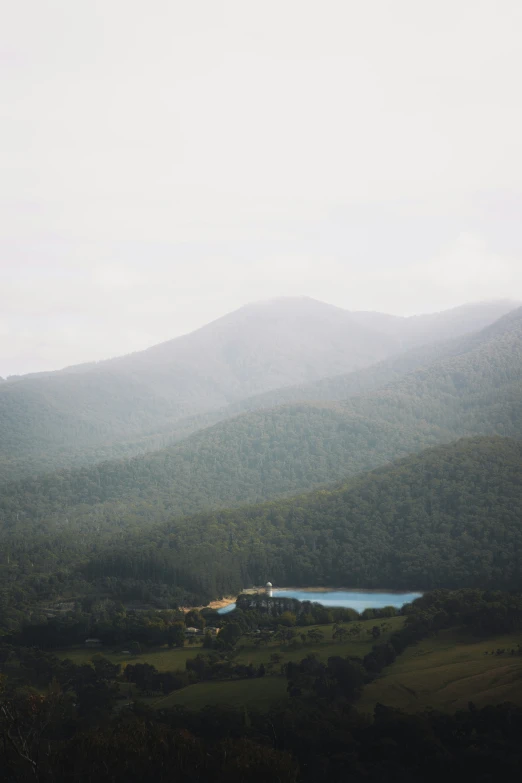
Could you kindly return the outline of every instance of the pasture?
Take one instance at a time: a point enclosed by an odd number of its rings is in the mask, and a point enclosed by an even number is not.
[[[415,712],[430,708],[451,712],[464,707],[471,701],[480,706],[508,701],[522,705],[522,656],[510,654],[522,640],[522,635],[502,636],[484,640],[474,638],[462,630],[450,629],[407,649],[370,684],[365,687],[356,709],[370,714],[378,702],[410,712]],[[404,618],[398,617],[380,621],[362,621],[360,635],[340,641],[332,637],[333,625],[315,626],[325,637],[319,642],[302,644],[297,636],[297,643],[288,645],[272,640],[265,644],[255,644],[255,636],[245,635],[238,644],[237,662],[257,667],[264,664],[268,672],[265,677],[248,680],[210,681],[192,685],[163,697],[150,697],[145,700],[157,708],[178,705],[198,709],[206,704],[265,707],[286,696],[286,680],[279,675],[281,665],[290,660],[298,660],[312,653],[325,662],[332,655],[361,658],[369,652],[375,642],[370,632],[374,625],[385,623],[378,641],[382,642],[402,626]],[[182,648],[163,647],[143,650],[139,655],[130,656],[112,648],[75,648],[56,652],[61,658],[70,658],[77,664],[90,662],[95,655],[101,654],[117,664],[148,662],[161,671],[184,671],[188,659],[206,651],[198,644],[187,644]],[[280,656],[276,665],[269,659],[276,653]],[[497,655],[497,649],[506,649],[505,653]],[[298,634],[310,630],[297,628]]]
[[[234,680],[214,682],[202,682],[172,693],[165,697],[152,702],[151,706],[158,709],[181,706],[194,710],[198,710],[208,705],[215,705],[235,707],[253,706],[260,710],[268,709],[274,702],[287,698],[286,688],[287,684],[286,678],[279,676],[264,676],[266,677],[247,680]]]
[[[385,641],[391,633],[401,627],[405,618],[397,617],[384,620],[370,620],[357,623],[361,628],[360,635],[340,641],[333,639],[334,626],[330,625],[312,626],[295,629],[299,646],[296,648],[273,640],[258,646],[255,642],[255,636],[246,635],[241,638],[237,647],[239,653],[237,657],[238,662],[258,666],[262,663],[268,665],[271,654],[278,653],[281,657],[281,662],[300,659],[310,653],[316,654],[322,661],[333,655],[338,655],[354,657],[364,657],[371,649],[375,642],[370,633],[374,626],[382,626],[382,633],[379,641]],[[88,663],[97,655],[102,655],[114,663],[124,664],[129,663],[146,662],[153,665],[160,671],[177,671],[185,669],[187,659],[205,652],[200,643],[192,645],[185,643],[184,648],[173,648],[163,647],[144,649],[137,655],[126,655],[113,647],[103,647],[91,648],[79,647],[57,650],[54,654],[63,659],[68,658],[77,664]],[[299,638],[301,632],[305,633],[313,628],[320,630],[325,637],[319,642],[301,644]],[[350,629],[350,624],[345,624],[345,628]]]
[[[471,700],[477,707],[509,701],[518,704],[522,704],[522,656],[510,654],[522,640],[522,633],[481,640],[457,629],[450,629],[405,650],[392,665],[386,668],[375,682],[365,687],[362,697],[357,706],[360,711],[372,712],[377,703],[398,708],[408,712],[416,712],[430,708],[450,712],[466,707]],[[506,649],[505,653],[499,655],[493,654],[499,649]]]

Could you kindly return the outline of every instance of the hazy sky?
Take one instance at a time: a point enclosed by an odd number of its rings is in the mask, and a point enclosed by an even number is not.
[[[376,309],[402,314],[439,310],[472,300],[502,297],[522,298],[522,99],[522,0],[57,0],[0,0],[2,93],[0,104],[0,375],[46,369],[127,352],[181,334],[251,300],[282,295],[309,295],[351,309]]]

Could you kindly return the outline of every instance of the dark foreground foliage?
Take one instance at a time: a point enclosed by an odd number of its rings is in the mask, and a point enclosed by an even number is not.
[[[273,780],[283,783],[326,781],[412,781],[475,781],[485,783],[501,780],[514,783],[519,778],[522,760],[522,709],[508,704],[476,710],[473,706],[452,716],[434,712],[411,716],[378,704],[373,721],[363,718],[351,707],[319,699],[314,702],[293,700],[264,715],[209,707],[195,714],[179,709],[154,713],[138,706],[113,717],[101,715],[96,726],[71,717],[71,707],[64,695],[54,694],[47,697],[30,696],[4,700],[0,709],[0,758],[5,780],[19,783],[36,780],[47,783],[75,780],[87,783],[140,783],[144,780],[169,781],[251,781],[258,783]]]
[[[377,642],[370,653],[361,660],[332,656],[325,663],[310,655],[284,666],[290,698],[265,712],[210,707],[194,713],[181,708],[153,710],[137,703],[122,707],[116,680],[121,680],[120,667],[97,655],[91,664],[77,665],[33,648],[0,647],[0,665],[6,674],[0,676],[0,758],[5,780],[15,783],[60,783],[71,780],[114,783],[136,783],[150,778],[159,781],[246,781],[257,783],[272,780],[288,783],[405,781],[477,781],[481,783],[518,780],[522,762],[522,708],[507,704],[476,709],[473,704],[452,716],[432,711],[410,716],[378,704],[372,720],[359,714],[354,706],[362,688],[407,647],[456,623],[484,636],[522,629],[521,595],[480,590],[440,591],[429,593],[405,608],[406,624],[384,644]],[[196,680],[261,676],[265,674],[227,665],[227,657],[213,652],[192,660],[182,683],[179,673],[159,673],[145,663],[128,666],[122,679],[143,688],[176,689]],[[263,615],[259,607],[238,611],[225,630],[238,626],[237,618],[248,624],[250,613]]]

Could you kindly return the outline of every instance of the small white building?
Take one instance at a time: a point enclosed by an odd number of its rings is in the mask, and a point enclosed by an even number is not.
[[[273,586],[271,582],[269,581],[268,580],[265,587],[266,593],[268,597],[272,597],[273,593]]]

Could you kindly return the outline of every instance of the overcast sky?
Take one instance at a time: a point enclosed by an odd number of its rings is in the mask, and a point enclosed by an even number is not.
[[[0,104],[0,375],[52,368],[127,352],[185,333],[251,300],[284,295],[309,295],[349,309],[370,309],[406,314],[439,310],[472,300],[503,297],[522,298],[522,98],[522,1],[516,0],[50,0],[0,0],[2,93]]]

